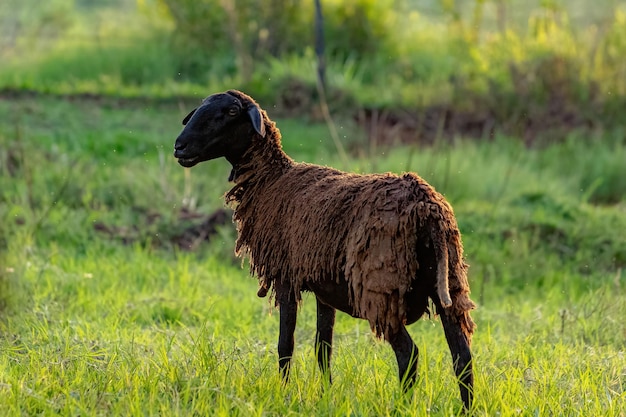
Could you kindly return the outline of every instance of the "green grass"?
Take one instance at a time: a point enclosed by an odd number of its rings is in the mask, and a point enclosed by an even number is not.
[[[282,388],[277,368],[278,314],[266,300],[256,298],[256,283],[232,256],[234,232],[226,225],[212,241],[192,253],[178,250],[170,239],[191,222],[177,219],[182,205],[207,213],[221,206],[220,196],[227,190],[228,164],[224,161],[206,162],[186,173],[171,156],[172,145],[190,103],[173,104],[66,101],[43,97],[0,102],[0,263],[0,415],[436,415],[460,415],[461,404],[439,319],[425,319],[408,328],[420,349],[419,382],[408,398],[400,394],[391,347],[374,339],[366,322],[339,314],[336,329],[332,389],[322,392],[314,358],[315,304],[313,296],[306,296],[299,314],[292,380]],[[527,150],[503,137],[491,143],[464,142],[452,147],[378,149],[374,155],[341,161],[336,157],[326,127],[292,119],[279,121],[287,151],[295,158],[358,171],[417,171],[449,198],[458,216],[470,267],[473,296],[480,305],[474,316],[479,326],[473,344],[476,363],[476,401],[474,415],[535,415],[626,416],[626,337],[623,269],[626,263],[626,209],[623,195],[607,204],[596,192],[619,197],[622,189],[624,144],[607,136],[597,143],[578,138],[543,149]],[[130,245],[93,229],[97,221],[128,232]],[[363,148],[361,135],[345,124],[345,139]]]

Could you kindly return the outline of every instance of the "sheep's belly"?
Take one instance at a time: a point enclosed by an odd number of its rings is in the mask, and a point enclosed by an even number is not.
[[[448,209],[442,197],[416,175],[410,174],[401,177],[389,174],[359,176],[330,170],[315,166],[302,166],[255,195],[253,214],[248,220],[249,230],[241,230],[242,244],[250,249],[254,271],[259,276],[290,283],[296,293],[305,288],[305,284],[327,281],[338,283],[345,278],[350,309],[337,307],[355,316],[367,319],[378,334],[396,331],[406,319],[408,311],[406,298],[419,267],[417,259],[417,240],[428,239],[432,229],[433,213]]]

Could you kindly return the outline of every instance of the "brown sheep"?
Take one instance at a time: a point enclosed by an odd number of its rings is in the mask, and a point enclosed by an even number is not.
[[[475,306],[469,297],[469,287],[460,234],[452,209],[443,196],[416,174],[380,174],[362,175],[347,173],[323,166],[294,162],[282,149],[280,131],[252,98],[238,91],[231,90],[207,98],[183,120],[185,127],[176,140],[174,154],[181,166],[190,167],[202,161],[224,157],[232,164],[230,179],[236,184],[226,195],[226,200],[233,208],[238,231],[236,254],[250,258],[251,272],[260,282],[259,296],[265,296],[270,289],[280,310],[279,366],[286,381],[293,351],[297,309],[303,291],[313,292],[317,300],[317,321],[316,344],[319,366],[330,382],[329,366],[336,309],[369,321],[372,330],[390,343],[396,355],[402,388],[407,389],[415,382],[418,350],[404,326],[419,319],[428,309],[428,298],[432,300],[441,319],[452,357],[464,405],[468,410],[472,403],[473,377],[470,343],[475,326],[469,313]]]

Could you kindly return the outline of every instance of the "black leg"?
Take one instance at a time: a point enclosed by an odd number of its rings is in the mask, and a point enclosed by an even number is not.
[[[405,327],[401,326],[400,330],[394,334],[389,335],[385,335],[386,340],[390,343],[395,353],[398,365],[400,382],[403,391],[407,391],[412,387],[415,382],[417,373],[418,349],[412,340]]]
[[[293,301],[280,302],[280,326],[278,346],[279,363],[279,367],[285,382],[288,380],[289,376],[290,360],[291,360],[294,348],[294,333],[296,325],[297,311],[297,303],[294,299]]]
[[[332,340],[336,309],[324,303],[317,297],[317,320],[316,343],[316,348],[318,364],[321,371],[330,384],[332,380],[330,369],[330,366],[332,350]]]
[[[450,316],[446,309],[438,307],[445,334],[451,353],[453,361],[455,373],[458,379],[462,401],[466,410],[470,409],[473,399],[473,380],[472,357],[468,338],[463,332],[460,324]]]

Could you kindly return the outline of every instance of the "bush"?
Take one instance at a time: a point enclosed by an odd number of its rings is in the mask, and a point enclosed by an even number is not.
[[[178,39],[178,45],[189,52],[190,58],[199,53],[212,54],[216,51],[229,51],[236,58],[238,69],[249,81],[255,61],[292,54],[300,54],[314,45],[314,13],[313,2],[302,2],[297,0],[260,2],[249,0],[218,1],[208,0],[159,0],[166,8],[176,27],[175,34]],[[393,50],[395,36],[393,29],[397,21],[397,8],[402,2],[398,0],[375,1],[371,0],[357,0],[345,1],[322,1],[327,49],[330,56],[344,58],[352,56],[362,58]]]

